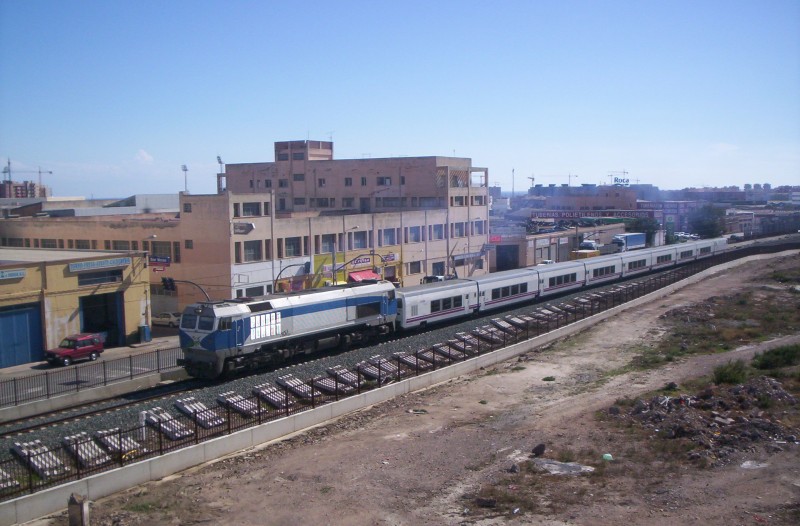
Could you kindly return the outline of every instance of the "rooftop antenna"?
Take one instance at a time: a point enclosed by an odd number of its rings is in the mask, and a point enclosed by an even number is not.
[[[515,171],[512,167],[512,196],[511,194],[512,200],[515,195]]]
[[[220,169],[219,173],[224,173],[224,163],[221,158],[221,156],[217,155],[217,161],[219,165]]]

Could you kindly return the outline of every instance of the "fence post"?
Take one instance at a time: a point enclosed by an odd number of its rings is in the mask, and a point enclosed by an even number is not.
[[[78,369],[78,366],[73,366],[73,368],[75,372],[75,380],[76,392],[80,392],[80,381]]]
[[[107,363],[105,360],[102,362],[103,368],[103,385],[106,386],[108,385],[107,374]]]
[[[129,355],[128,357],[129,365],[129,373],[130,379],[133,379],[133,364],[132,366],[133,359],[133,355]]]

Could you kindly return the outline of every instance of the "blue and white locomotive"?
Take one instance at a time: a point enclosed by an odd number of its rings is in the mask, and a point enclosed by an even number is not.
[[[215,378],[228,372],[281,360],[291,356],[337,346],[344,347],[401,329],[413,329],[527,302],[543,297],[687,263],[723,252],[727,249],[727,240],[719,238],[630,251],[587,259],[518,269],[397,289],[390,282],[381,280],[264,296],[259,298],[197,303],[186,308],[181,319],[180,340],[185,357],[179,361],[193,377]]]
[[[263,297],[211,302],[202,302],[186,307],[182,315],[180,329],[180,343],[184,356],[179,362],[192,377],[213,378],[245,368],[280,361],[295,355],[311,353],[323,348],[347,345],[392,332],[395,326],[396,312],[395,287],[390,281],[375,281],[269,295]]]

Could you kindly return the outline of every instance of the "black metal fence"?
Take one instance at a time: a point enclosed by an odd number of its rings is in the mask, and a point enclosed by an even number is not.
[[[155,373],[177,369],[176,360],[182,355],[181,348],[176,348],[160,349],[119,358],[98,361],[50,370],[37,374],[13,378],[0,381],[0,408],[23,404],[120,382]]]
[[[152,457],[303,411],[407,377],[421,374],[538,336],[640,297],[680,281],[712,266],[746,256],[800,248],[800,243],[747,247],[686,265],[655,275],[648,275],[596,292],[589,290],[580,296],[561,301],[553,300],[547,305],[531,305],[531,313],[524,315],[509,315],[492,320],[492,324],[474,330],[470,333],[458,333],[445,343],[411,353],[396,353],[390,357],[376,357],[360,364],[351,371],[344,369],[303,381],[286,376],[278,379],[278,386],[256,386],[249,396],[234,395],[213,409],[195,407],[194,413],[185,411],[175,418],[165,412],[151,412],[145,424],[127,429],[104,430],[65,438],[60,446],[48,447],[36,441],[15,443],[10,456],[0,460],[0,501],[35,492]],[[164,368],[164,353],[179,351],[171,349],[88,366],[97,368],[96,375],[106,381],[123,380],[121,369],[112,362],[129,361],[124,373],[125,379]],[[49,382],[55,385],[72,380],[59,375],[74,375],[75,381],[81,381],[81,373],[71,369],[51,373]],[[83,388],[93,385],[81,382]]]

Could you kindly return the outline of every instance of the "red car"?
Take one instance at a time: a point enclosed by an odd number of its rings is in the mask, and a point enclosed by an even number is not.
[[[67,337],[62,340],[57,348],[46,351],[46,360],[53,365],[58,364],[64,366],[68,366],[76,360],[85,359],[95,361],[104,350],[103,338],[98,334],[85,333],[72,335]]]

